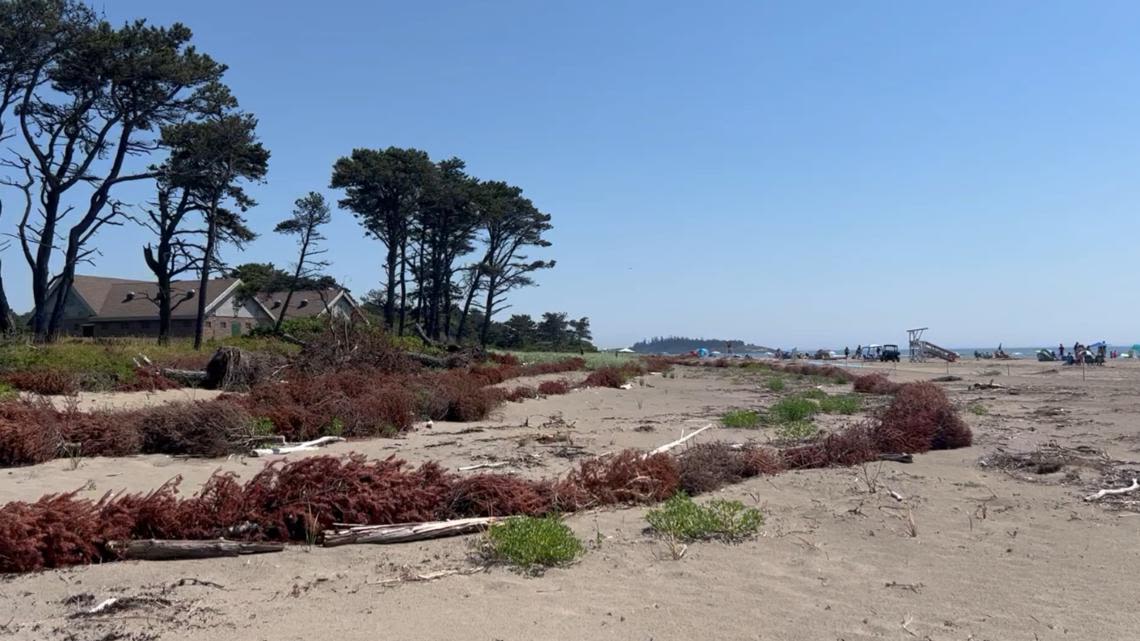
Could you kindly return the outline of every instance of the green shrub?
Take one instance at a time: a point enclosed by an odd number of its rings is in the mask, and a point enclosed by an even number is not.
[[[820,401],[828,398],[828,394],[822,390],[817,388],[811,388],[799,394],[800,397],[813,400]]]
[[[751,410],[733,410],[724,414],[722,418],[722,423],[725,427],[732,428],[741,428],[748,429],[757,428],[761,422],[761,416],[757,411]]]
[[[566,565],[580,556],[584,551],[583,544],[564,523],[555,516],[539,517],[516,516],[491,526],[486,535],[485,550],[492,559],[508,563],[525,570],[532,571],[546,567]]]
[[[262,437],[271,436],[276,433],[273,421],[266,417],[258,417],[254,419],[251,429],[253,436]]]
[[[796,396],[782,399],[773,405],[769,410],[769,418],[776,423],[789,423],[808,419],[819,411],[819,404],[812,400],[801,396]]]
[[[799,420],[780,424],[776,429],[776,433],[778,437],[784,440],[801,440],[809,438],[813,436],[818,432],[818,428],[809,420]]]
[[[989,415],[989,411],[986,406],[978,402],[974,402],[967,405],[967,410],[973,414],[979,416]]]
[[[341,437],[343,436],[345,429],[344,421],[338,417],[334,417],[331,421],[329,426],[324,431],[324,435],[330,436]]]
[[[763,522],[763,517],[758,510],[746,507],[738,501],[715,499],[704,505],[697,504],[682,491],[666,501],[661,508],[649,511],[646,518],[652,528],[659,533],[681,540],[719,539],[729,541],[737,541],[754,534]]]
[[[820,408],[823,413],[836,414],[851,415],[861,410],[862,404],[861,398],[852,394],[843,394],[845,395],[828,396],[820,400]]]
[[[785,380],[781,377],[774,376],[767,379],[766,385],[768,390],[775,392],[782,392],[785,388]]]

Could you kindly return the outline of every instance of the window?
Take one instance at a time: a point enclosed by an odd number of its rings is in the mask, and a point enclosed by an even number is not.
[[[224,329],[225,327],[226,329],[226,321],[220,321],[219,323],[219,327]]]
[[[207,328],[211,328],[211,321],[207,321],[209,320],[205,321],[204,326]]]

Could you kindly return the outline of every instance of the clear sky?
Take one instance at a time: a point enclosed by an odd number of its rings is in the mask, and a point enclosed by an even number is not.
[[[307,190],[327,190],[332,162],[355,147],[415,146],[438,158],[460,155],[475,176],[517,183],[554,220],[553,245],[544,255],[559,261],[534,289],[514,296],[514,312],[557,310],[591,318],[598,343],[613,347],[658,333],[734,337],[787,348],[902,341],[908,326],[930,325],[930,339],[950,346],[1140,340],[1137,244],[1140,240],[1140,2],[621,2],[348,2],[99,0],[96,4],[114,23],[141,16],[155,23],[183,22],[195,31],[197,46],[231,67],[226,77],[244,107],[260,117],[260,134],[272,153],[268,182],[251,189],[261,204],[249,217],[263,237],[230,262],[291,260],[292,243],[270,231]],[[346,212],[338,212],[330,231],[332,272],[360,294],[379,285],[382,251]],[[145,232],[114,228],[97,238],[104,253],[91,273],[147,277],[140,250]],[[14,308],[30,307],[30,282],[14,247],[2,258]]]

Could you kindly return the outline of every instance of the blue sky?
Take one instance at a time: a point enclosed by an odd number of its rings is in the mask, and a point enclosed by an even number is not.
[[[292,243],[270,233],[298,196],[315,189],[336,197],[327,187],[332,163],[355,147],[415,146],[438,158],[459,155],[474,175],[516,183],[555,221],[548,256],[559,262],[534,289],[515,295],[513,312],[558,310],[591,317],[598,342],[611,347],[656,334],[715,335],[789,347],[901,341],[908,326],[929,325],[936,343],[971,345],[1140,340],[1136,242],[1140,239],[1140,38],[1140,4],[1129,2],[783,2],[256,2],[103,0],[95,4],[114,22],[142,16],[158,24],[179,20],[193,28],[199,48],[231,66],[226,78],[245,108],[260,117],[260,134],[272,153],[268,182],[251,190],[261,204],[249,217],[263,237],[230,262],[290,260]],[[360,294],[379,285],[382,251],[346,212],[338,212],[329,232],[333,273]],[[115,228],[100,235],[97,274],[147,277],[140,250],[145,232]],[[29,279],[13,247],[4,256],[5,281],[16,309],[30,307]]]

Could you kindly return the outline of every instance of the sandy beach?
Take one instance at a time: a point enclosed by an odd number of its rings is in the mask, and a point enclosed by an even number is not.
[[[1137,465],[1140,363],[1120,361],[1086,371],[1033,360],[874,365],[899,382],[954,375],[962,379],[942,384],[975,433],[971,448],[919,455],[909,464],[887,462],[857,468],[791,472],[753,479],[715,493],[760,508],[766,520],[758,537],[739,544],[692,543],[679,561],[665,543],[645,532],[644,508],[607,509],[574,514],[566,520],[590,548],[579,563],[532,578],[503,567],[481,568],[470,556],[472,536],[390,546],[290,547],[280,554],[203,561],[123,562],[0,578],[0,638],[91,641],[114,639],[375,639],[806,639],[1052,640],[1132,638],[1140,626],[1130,579],[1140,571],[1140,555],[1134,550],[1138,514],[1125,497],[1087,503],[1081,497],[1130,477]],[[764,375],[732,368],[679,367],[674,378],[647,375],[628,390],[592,388],[561,396],[507,404],[488,422],[423,426],[404,437],[335,444],[320,453],[439,461],[450,469],[480,463],[509,463],[497,469],[531,477],[557,477],[582,458],[630,447],[651,448],[711,422],[717,425],[698,440],[769,441],[770,430],[732,430],[717,424],[726,409],[765,407],[778,397],[763,386]],[[68,460],[0,471],[0,501],[34,500],[46,493],[77,490],[93,498],[111,491],[146,492],[179,475],[188,494],[218,469],[249,478],[264,461],[240,456],[219,461],[138,455],[129,458]],[[73,615],[109,597],[141,597],[144,604],[121,615],[77,618]],[[995,465],[1001,452],[1049,454],[1064,464],[1049,470]],[[429,581],[389,581],[448,570],[463,572]],[[823,427],[838,427],[856,417],[826,417]],[[975,390],[970,386],[991,381],[1002,388]],[[83,401],[111,405],[113,397]]]

